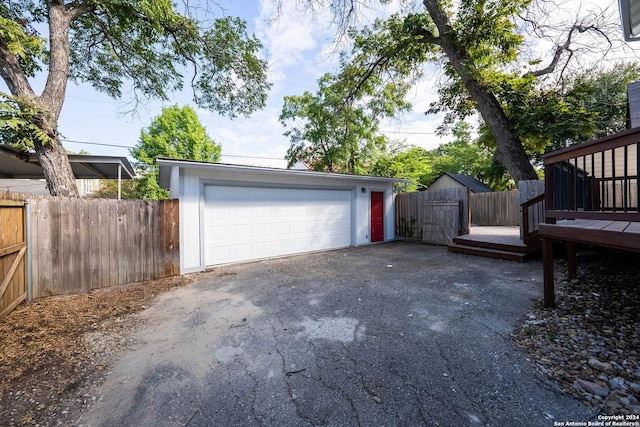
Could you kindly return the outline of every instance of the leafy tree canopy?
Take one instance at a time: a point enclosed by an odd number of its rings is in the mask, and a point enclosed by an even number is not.
[[[611,67],[591,69],[565,77],[563,86],[539,90],[534,87],[516,88],[505,97],[505,109],[514,124],[515,130],[531,157],[538,160],[541,153],[553,151],[578,143],[582,143],[621,131],[626,128],[627,100],[627,84],[640,79],[640,66],[636,63],[618,63]],[[480,142],[487,147],[495,147],[495,142],[492,135],[485,126],[481,126]]]
[[[221,146],[212,140],[199,120],[196,112],[189,106],[180,107],[176,105],[163,108],[161,114],[156,117],[146,129],[142,129],[138,143],[130,152],[133,157],[140,162],[139,166],[142,172],[142,177],[138,179],[135,193],[138,198],[151,199],[166,198],[169,194],[158,185],[158,172],[155,162],[156,157],[165,157],[212,162],[219,160],[221,150]]]
[[[412,192],[421,190],[426,188],[426,184],[427,177],[433,173],[432,158],[428,151],[418,146],[405,146],[401,144],[397,144],[389,149],[387,152],[376,159],[369,172],[371,175],[389,177],[409,179],[412,181],[410,184],[397,186],[397,190],[403,192]]]
[[[611,31],[619,31],[619,17],[610,8],[562,22],[552,22],[556,15],[561,15],[560,2],[532,0],[488,0],[484,1],[464,0],[456,2],[441,0],[403,1],[402,11],[358,30],[345,31],[360,16],[358,12],[381,1],[340,0],[335,2],[327,0],[299,0],[298,4],[311,10],[327,7],[334,14],[335,22],[352,38],[352,48],[337,74],[345,88],[346,100],[355,97],[363,88],[392,81],[399,87],[411,86],[422,78],[424,67],[430,63],[441,66],[443,76],[438,85],[440,98],[426,113],[444,113],[442,133],[451,131],[454,125],[472,115],[480,115],[494,142],[494,155],[515,179],[535,179],[537,175],[530,162],[526,151],[542,150],[548,139],[527,135],[515,125],[519,101],[532,101],[537,94],[540,100],[546,99],[548,91],[562,84],[568,72],[588,62],[585,57],[603,58],[616,47],[619,39]],[[549,41],[552,47],[545,59],[529,54],[540,40]],[[552,106],[541,105],[552,110],[567,109],[561,101]],[[588,118],[589,112],[581,109],[582,118]],[[376,98],[375,91],[370,91],[372,97]]]
[[[291,127],[283,134],[291,139],[291,145],[286,154],[289,168],[301,159],[316,170],[361,174],[365,173],[378,153],[385,150],[387,139],[377,133],[380,119],[392,111],[405,109],[409,106],[403,99],[404,88],[389,82],[381,87],[381,93],[374,93],[373,86],[363,89],[357,96],[349,97],[348,93],[350,89],[342,80],[331,74],[326,74],[319,81],[319,88],[316,94],[306,92],[300,96],[286,96],[280,119],[282,125]]]
[[[15,0],[0,4],[0,74],[10,91],[0,108],[0,129],[15,134],[6,138],[10,142],[34,147],[38,156],[53,195],[77,196],[72,172],[60,142],[57,121],[63,105],[68,81],[91,84],[95,89],[116,98],[121,98],[125,92],[133,95],[134,105],[147,97],[167,101],[173,92],[181,90],[188,84],[192,89],[194,102],[200,107],[231,117],[247,115],[264,106],[269,86],[266,76],[266,61],[260,58],[261,44],[254,36],[247,34],[245,22],[235,17],[213,17],[208,9],[186,3],[179,5],[170,0],[84,0],[64,1],[42,0]],[[47,82],[41,94],[36,93],[29,80],[40,69],[47,74]],[[46,39],[39,34],[45,28]]]
[[[199,120],[196,112],[189,106],[180,107],[176,105],[168,107],[164,107],[161,112],[146,129],[141,130],[139,142],[131,151],[131,155],[138,161],[147,165],[154,165],[156,157],[165,157],[196,160],[208,162],[215,162],[220,158],[221,146],[212,140]]]

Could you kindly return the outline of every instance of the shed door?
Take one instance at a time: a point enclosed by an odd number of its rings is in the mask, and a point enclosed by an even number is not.
[[[371,242],[379,242],[384,241],[384,192],[371,192]]]
[[[339,190],[297,189],[218,186],[208,185],[204,188],[205,198],[205,233],[204,237],[205,262],[207,266],[308,252],[346,247],[351,246],[351,191]]]

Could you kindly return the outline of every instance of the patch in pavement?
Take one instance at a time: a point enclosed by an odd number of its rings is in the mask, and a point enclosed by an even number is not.
[[[357,319],[346,317],[322,318],[316,321],[306,317],[300,324],[305,330],[298,335],[306,336],[311,339],[324,339],[346,343],[351,342],[359,336],[364,334],[364,327],[356,329],[359,322]]]

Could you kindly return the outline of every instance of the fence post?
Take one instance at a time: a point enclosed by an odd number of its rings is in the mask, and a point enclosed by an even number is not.
[[[31,302],[33,298],[32,281],[31,273],[32,271],[32,255],[31,251],[32,247],[31,243],[32,241],[31,218],[31,204],[29,200],[25,200],[25,217],[26,239],[27,250],[25,255],[26,257],[26,269],[27,301]]]

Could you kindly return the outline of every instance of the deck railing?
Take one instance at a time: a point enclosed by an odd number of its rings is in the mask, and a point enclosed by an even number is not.
[[[546,223],[554,223],[558,219],[594,219],[636,221],[640,220],[638,201],[640,197],[640,187],[638,183],[638,172],[640,168],[640,128],[635,128],[617,134],[543,155],[545,167],[545,185]]]
[[[545,195],[544,193],[522,203],[520,206],[522,214],[521,235],[523,242],[528,244],[538,240],[539,230],[539,224],[544,222],[545,199]]]

